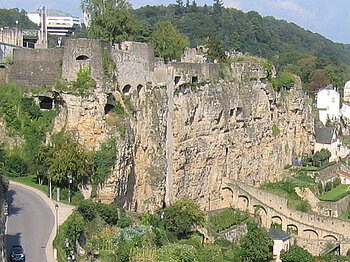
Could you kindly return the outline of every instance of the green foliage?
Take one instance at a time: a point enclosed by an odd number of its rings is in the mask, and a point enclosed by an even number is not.
[[[103,59],[102,57],[103,67],[104,75],[107,76],[111,77],[113,74],[112,72],[116,69],[116,65],[111,56],[110,56],[107,48],[104,48],[103,51]]]
[[[166,246],[165,246],[160,249],[159,250],[157,256],[157,261],[165,261],[184,262],[195,262],[199,261],[197,257],[196,250],[193,246],[189,245],[175,244],[170,244]]]
[[[86,2],[85,6],[91,13],[91,20],[90,25],[88,29],[88,36],[91,38],[99,39],[107,41],[111,41],[113,43],[119,43],[126,40],[145,40],[149,36],[149,32],[147,29],[147,25],[138,21],[135,16],[131,13],[129,9],[122,5],[118,4],[121,1],[110,0],[105,1],[82,1]]]
[[[132,218],[128,216],[124,216],[120,218],[117,223],[117,226],[122,228],[126,228],[131,226],[134,222]]]
[[[334,188],[333,182],[327,182],[325,188],[325,193],[319,196],[320,200],[326,201],[330,201],[334,202],[339,200],[340,199],[341,199],[350,193],[350,189],[349,185],[343,184],[339,185],[336,181]]]
[[[206,53],[207,58],[211,61],[217,60],[217,61],[221,62],[225,62],[227,58],[225,51],[219,38],[215,35],[212,35],[208,38],[206,46],[208,49]]]
[[[293,176],[297,179],[304,182],[311,183],[315,183],[315,177],[313,176],[309,176],[307,173],[303,171],[299,171],[297,175]]]
[[[315,260],[315,258],[305,249],[294,244],[295,245],[292,245],[288,251],[282,250],[281,253],[281,259],[286,262],[314,262]]]
[[[185,48],[189,46],[189,42],[186,36],[181,35],[176,28],[172,24],[170,21],[163,21],[165,22],[160,22],[156,24],[157,29],[152,33],[151,38],[151,43],[153,44],[154,50],[155,55],[170,60],[175,59],[179,59],[184,52]]]
[[[223,261],[223,257],[222,254],[221,249],[219,246],[211,244],[205,244],[204,246],[197,251],[198,255],[198,261],[205,262],[219,262]]]
[[[100,148],[100,150],[94,152],[93,171],[94,169],[92,181],[95,185],[102,184],[104,183],[111,173],[112,168],[115,163],[116,157],[116,143],[115,138],[111,138],[101,143]]]
[[[96,207],[99,215],[105,222],[112,225],[116,225],[118,221],[118,210],[116,206],[117,205],[111,204],[97,203]]]
[[[21,176],[25,176],[27,173],[28,166],[26,162],[24,161],[22,157],[17,154],[14,153],[7,156],[4,165],[4,167],[3,172],[4,170],[6,174],[11,177],[11,176],[16,177]]]
[[[38,29],[38,26],[31,21],[30,20],[26,15],[26,11],[22,9],[21,12],[18,8],[14,8],[12,9],[0,9],[0,25],[4,27],[8,27],[12,28],[16,26],[21,29]],[[17,26],[15,23],[16,19],[18,22]]]
[[[124,104],[126,109],[130,112],[132,112],[132,113],[136,111],[136,109],[134,105],[132,104],[130,96],[126,95],[124,95],[122,96],[123,102]]]
[[[72,187],[74,188],[80,185],[86,184],[90,176],[92,168],[87,154],[83,148],[76,139],[73,135],[74,134],[61,132],[52,136],[52,144],[47,146],[46,150],[47,154],[46,157],[42,160],[48,167],[48,176],[55,182],[59,185],[66,187],[68,186],[68,181],[67,176],[70,175],[72,180]]]
[[[58,252],[59,261],[66,261],[66,256],[68,249],[65,245],[65,240],[67,237],[70,248],[75,245],[76,242],[79,238],[84,229],[85,225],[84,218],[77,212],[73,212],[73,214],[69,216],[67,220],[59,227],[58,233],[55,238],[54,241],[54,247],[57,248]]]
[[[187,198],[183,198],[175,202],[175,203],[164,209],[164,217],[163,215],[164,225],[165,229],[175,233],[180,237],[188,235],[193,229],[194,225],[203,226],[205,221],[205,214],[200,208],[198,204],[193,200]]]
[[[249,218],[249,214],[247,211],[243,212],[238,209],[236,209],[233,207],[229,207],[217,214],[209,218],[209,225],[217,231],[215,232],[219,232],[228,228],[234,225],[238,225],[245,221]]]
[[[78,212],[82,215],[85,220],[90,221],[91,221],[96,218],[97,214],[97,210],[96,205],[91,199],[87,199],[85,200],[80,202],[78,206]]]
[[[79,191],[76,192],[75,191],[71,199],[71,204],[74,205],[79,205],[80,202],[84,200],[84,198],[83,194]]]
[[[278,136],[280,134],[280,130],[276,124],[275,123],[272,127],[272,132],[273,136]]]
[[[73,88],[74,88],[78,91],[79,95],[84,96],[88,95],[88,93],[87,92],[90,87],[94,87],[96,86],[96,82],[95,81],[91,76],[91,71],[90,67],[85,67],[81,66],[79,70],[77,75],[77,79],[73,82]]]
[[[116,106],[111,110],[114,112],[118,115],[119,115],[123,116],[125,113],[124,108],[119,101],[116,101]]]
[[[279,73],[276,78],[273,78],[272,81],[273,86],[276,91],[280,91],[283,88],[289,89],[294,86],[295,82],[295,78],[293,74],[286,72],[281,72],[283,73]]]
[[[329,159],[331,155],[331,152],[327,149],[321,149],[320,151],[316,152],[313,156],[313,166],[318,167],[320,167],[327,163],[328,163]]]
[[[247,225],[248,233],[241,238],[240,242],[241,250],[240,254],[244,261],[259,262],[265,261],[269,261],[274,257],[270,248],[273,244],[272,238],[265,229],[261,227],[257,224],[253,222],[249,222]]]

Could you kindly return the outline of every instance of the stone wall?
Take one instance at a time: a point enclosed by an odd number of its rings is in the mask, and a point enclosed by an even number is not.
[[[7,261],[6,258],[5,236],[6,223],[7,215],[7,204],[5,194],[6,192],[2,185],[0,185],[0,261]],[[0,180],[2,179],[0,176]]]
[[[11,67],[9,67],[9,78],[15,81],[16,83],[25,87],[32,87],[53,86],[60,77],[61,70],[61,66],[63,54],[63,49],[13,49],[13,63]]]

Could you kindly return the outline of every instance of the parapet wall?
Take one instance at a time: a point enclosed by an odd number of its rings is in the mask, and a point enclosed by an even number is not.
[[[60,77],[61,66],[63,54],[63,49],[25,49],[22,48],[18,49],[13,49],[13,63],[9,69],[9,73],[10,79],[15,81],[18,84],[27,87],[32,87],[53,86]]]

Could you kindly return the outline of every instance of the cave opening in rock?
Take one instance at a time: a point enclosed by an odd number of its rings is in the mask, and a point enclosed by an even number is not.
[[[143,85],[139,84],[137,87],[137,92],[140,93],[141,89],[142,91]]]
[[[177,85],[179,82],[181,78],[181,76],[175,76],[175,80],[173,81],[175,81],[175,85]]]
[[[128,84],[124,86],[122,90],[123,94],[125,94],[129,92],[131,88],[132,87]]]
[[[198,76],[193,76],[192,79],[192,83],[198,83]]]
[[[107,98],[107,102],[104,108],[105,114],[108,114],[116,105],[116,101],[114,95],[110,93],[111,94],[108,94]]]
[[[53,107],[53,99],[49,97],[45,96],[39,96],[40,104],[39,102],[40,109],[52,109]]]

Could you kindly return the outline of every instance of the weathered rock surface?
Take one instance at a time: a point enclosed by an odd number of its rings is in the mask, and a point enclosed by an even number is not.
[[[227,177],[253,185],[258,185],[267,180],[277,179],[285,166],[291,163],[291,157],[311,152],[313,139],[313,118],[311,102],[303,93],[300,81],[289,91],[277,93],[266,80],[266,72],[262,65],[255,61],[233,64],[232,81],[222,80],[176,86],[170,81],[161,86],[146,86],[129,94],[136,111],[130,114],[125,124],[125,136],[117,138],[117,159],[113,173],[98,193],[98,197],[105,202],[113,202],[135,211],[153,211],[167,203],[183,197],[189,197],[197,200],[203,208],[212,209],[219,206],[221,179]],[[104,110],[107,96],[102,93],[95,93],[87,99],[74,97],[70,95],[62,95],[66,109],[56,121],[56,129],[63,127],[76,130],[82,142],[92,148],[98,147],[98,143],[110,135],[117,135],[117,131],[107,131],[108,127]]]

